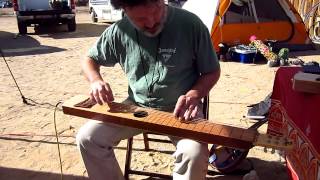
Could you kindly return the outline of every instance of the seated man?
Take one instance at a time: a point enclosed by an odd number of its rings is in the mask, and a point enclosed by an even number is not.
[[[110,0],[115,9],[122,9],[126,15],[123,19],[115,23],[106,29],[89,52],[87,57],[81,61],[83,71],[90,84],[90,98],[100,104],[112,102],[114,98],[110,85],[104,81],[99,71],[100,66],[107,66],[119,63],[128,78],[128,98],[124,103],[132,103],[136,105],[171,112],[179,119],[187,121],[199,117],[203,117],[201,99],[206,96],[219,79],[220,73],[220,66],[213,48],[208,30],[199,18],[193,14],[181,9],[165,5],[164,0]],[[95,180],[122,180],[123,176],[115,156],[113,149],[120,141],[141,133],[143,130],[90,120],[80,129],[76,139],[90,179]],[[208,163],[208,149],[207,144],[188,139],[170,137],[177,149],[173,156],[176,158],[173,179],[185,180],[201,180],[205,179]]]

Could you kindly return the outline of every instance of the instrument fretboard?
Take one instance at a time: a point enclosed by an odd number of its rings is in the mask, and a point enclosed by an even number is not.
[[[254,130],[239,128],[210,122],[204,119],[198,119],[189,123],[181,121],[175,118],[172,113],[165,112],[147,108],[143,108],[136,106],[113,102],[109,105],[111,106],[86,103],[88,96],[77,96],[63,103],[63,112],[66,114],[102,121],[110,123],[137,128],[147,131],[156,132],[158,133],[192,139],[211,144],[217,144],[229,147],[243,149],[248,149],[252,147],[258,133]],[[84,105],[83,107],[79,107],[79,103]],[[143,113],[147,113],[147,116],[144,117]],[[141,112],[137,116],[137,112]]]

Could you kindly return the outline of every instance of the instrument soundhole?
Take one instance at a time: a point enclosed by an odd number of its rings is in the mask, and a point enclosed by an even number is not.
[[[138,111],[134,112],[134,117],[136,117],[140,118],[148,116],[148,112],[144,111]]]

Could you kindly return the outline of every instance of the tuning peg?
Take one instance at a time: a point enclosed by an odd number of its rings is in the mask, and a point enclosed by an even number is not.
[[[275,149],[273,148],[272,147],[271,154],[274,154],[275,153]]]
[[[264,152],[267,153],[268,152],[267,147],[264,147]]]

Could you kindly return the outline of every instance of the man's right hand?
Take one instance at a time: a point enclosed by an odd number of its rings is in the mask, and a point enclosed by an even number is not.
[[[101,105],[105,103],[109,104],[111,102],[114,100],[113,94],[109,84],[101,80],[96,80],[91,83],[90,86],[91,89],[89,95],[90,93],[90,98],[95,101],[99,104]]]

